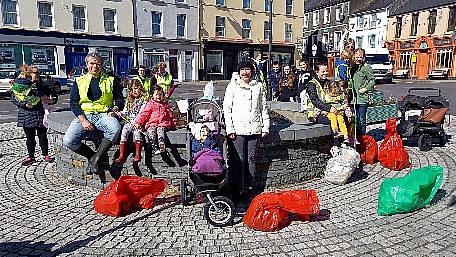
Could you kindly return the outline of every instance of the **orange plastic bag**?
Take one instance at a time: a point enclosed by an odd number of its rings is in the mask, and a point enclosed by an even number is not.
[[[404,148],[402,140],[396,130],[396,118],[391,118],[386,121],[386,128],[387,134],[384,140],[381,144],[379,150],[378,159],[383,166],[392,170],[396,170],[398,171],[411,166],[409,159],[409,156],[405,148]]]
[[[264,231],[276,231],[288,226],[291,222],[288,216],[291,213],[303,218],[308,219],[309,216],[315,214],[319,214],[320,210],[318,197],[315,190],[292,190],[290,191],[268,192],[260,194],[253,199],[243,219],[245,225],[253,229]]]
[[[111,216],[117,217],[124,216],[130,213],[132,209],[145,208],[152,208],[154,205],[155,198],[163,191],[167,184],[166,180],[156,179],[150,179],[133,176],[121,176],[118,180],[114,181],[100,193],[94,201],[94,205],[96,212]]]
[[[357,145],[357,150],[360,154],[361,159],[362,163],[373,164],[377,162],[378,154],[378,147],[376,142],[374,138],[368,135],[362,135],[357,138],[357,140],[361,144]]]

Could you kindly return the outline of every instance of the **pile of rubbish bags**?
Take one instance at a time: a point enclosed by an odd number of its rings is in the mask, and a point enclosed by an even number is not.
[[[124,216],[136,209],[150,209],[154,207],[155,198],[162,193],[167,185],[167,181],[160,179],[151,179],[134,176],[121,176],[119,179],[112,182],[98,195],[94,202],[94,205],[96,212],[107,215],[117,217]]]
[[[342,147],[333,146],[330,151],[332,156],[328,161],[324,175],[325,180],[330,183],[338,185],[342,185],[345,184],[354,171],[358,166],[360,162],[360,154],[354,149],[342,144]]]
[[[265,231],[276,231],[288,226],[291,222],[288,214],[293,214],[303,220],[310,221],[310,215],[316,215],[320,213],[319,199],[315,190],[292,190],[288,191],[267,192],[254,197],[243,219],[244,224],[248,227],[256,230]]]

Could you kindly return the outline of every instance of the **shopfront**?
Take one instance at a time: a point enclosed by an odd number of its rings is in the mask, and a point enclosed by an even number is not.
[[[39,68],[42,73],[53,75],[57,74],[56,73],[56,47],[54,46],[33,45],[27,44],[0,44],[0,70],[16,70],[20,68],[20,66],[24,64],[33,65]]]

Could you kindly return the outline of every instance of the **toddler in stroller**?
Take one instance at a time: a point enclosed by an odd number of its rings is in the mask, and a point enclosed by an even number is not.
[[[188,176],[181,180],[181,196],[183,206],[187,205],[198,193],[206,197],[207,201],[204,207],[204,215],[206,219],[211,225],[219,227],[225,226],[231,223],[235,215],[235,210],[234,205],[231,199],[227,197],[225,193],[228,182],[227,151],[227,144],[223,121],[223,112],[221,107],[215,102],[205,99],[200,99],[189,105],[187,115],[188,127],[187,146],[189,167],[188,168]]]
[[[422,152],[432,150],[434,139],[437,139],[440,146],[444,146],[446,142],[446,135],[443,127],[445,116],[448,110],[449,104],[448,100],[441,95],[440,89],[430,88],[412,88],[408,90],[408,94],[399,102],[399,108],[401,112],[401,117],[397,129],[398,133],[404,138],[418,138],[418,146]],[[426,96],[416,95],[412,94],[412,91],[438,91],[438,95]]]

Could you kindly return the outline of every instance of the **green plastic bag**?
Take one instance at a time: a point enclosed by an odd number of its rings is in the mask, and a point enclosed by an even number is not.
[[[433,199],[443,180],[443,168],[440,166],[427,166],[422,168],[413,170],[407,175],[403,177],[390,179],[390,178],[384,180],[381,185],[379,190],[377,214],[381,216],[410,212],[424,207]]]

